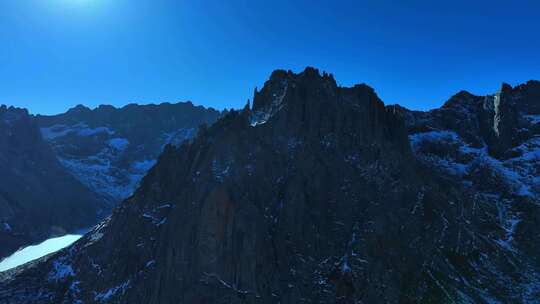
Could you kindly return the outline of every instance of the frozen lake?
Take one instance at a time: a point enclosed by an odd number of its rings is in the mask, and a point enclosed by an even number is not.
[[[82,237],[82,235],[65,235],[65,236],[53,238],[47,240],[37,245],[29,246],[22,249],[16,252],[10,256],[0,262],[0,272],[13,268],[44,256],[57,251],[70,245]]]

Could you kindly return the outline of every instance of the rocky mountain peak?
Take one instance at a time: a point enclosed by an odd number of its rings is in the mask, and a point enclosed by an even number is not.
[[[274,109],[280,105],[284,98],[290,85],[291,89],[297,86],[310,87],[315,87],[331,89],[336,89],[337,85],[332,75],[325,72],[321,75],[318,69],[307,67],[303,72],[296,74],[291,71],[279,70],[272,72],[268,81],[266,81],[261,91],[255,90],[253,102],[253,111],[256,112],[266,111]]]
[[[476,96],[469,92],[465,90],[462,90],[452,96],[449,100],[444,103],[442,107],[445,108],[450,108],[458,106],[462,106],[466,104],[469,106],[474,104],[474,100]]]
[[[74,107],[69,109],[68,112],[69,113],[74,114],[79,113],[83,113],[91,111],[91,109],[81,104],[79,104]]]
[[[4,105],[0,105],[0,119],[2,119],[7,122],[7,121],[11,121],[11,122],[22,119],[27,118],[29,118],[29,113],[27,109]]]
[[[41,144],[41,138],[35,123],[31,118],[27,109],[14,107],[12,106],[8,107],[3,104],[0,108],[0,137],[0,141],[2,144],[0,150],[9,149],[14,143],[18,146],[33,146]]]
[[[508,149],[516,144],[518,140],[519,115],[513,95],[513,89],[509,84],[503,83],[500,90],[494,95],[484,97],[482,112],[480,114],[483,123],[483,127],[486,141],[489,147],[490,153],[496,156],[502,156]]]
[[[96,111],[106,113],[110,113],[115,111],[118,109],[114,106],[110,105],[106,105],[102,104],[103,105],[99,105],[96,109]]]
[[[509,84],[504,82],[501,84],[501,88],[499,90],[499,94],[511,94],[513,90],[513,87]]]
[[[511,148],[528,139],[532,133],[528,131],[528,122],[534,123],[540,119],[535,115],[540,99],[540,91],[535,91],[538,82],[530,81],[525,84],[514,87],[506,83],[501,84],[500,88],[495,94],[484,96],[477,96],[466,91],[461,91],[454,95],[440,108],[428,112],[402,111],[401,116],[406,120],[409,131],[443,130],[452,129],[469,144],[475,147],[485,147],[490,155],[499,158],[511,157],[512,153]]]
[[[251,126],[265,128],[281,136],[297,137],[305,140],[327,142],[349,148],[358,144],[376,146],[392,143],[402,155],[408,154],[409,147],[405,128],[400,116],[390,108],[386,108],[373,89],[365,84],[358,84],[352,87],[339,87],[331,74],[324,73],[321,75],[317,69],[307,67],[303,72],[297,74],[280,70],[275,71],[260,91],[255,91],[253,106],[249,120]]]
[[[255,93],[253,109],[247,106],[242,111],[230,111],[210,127],[201,127],[196,137],[177,146],[167,146],[136,192],[116,209],[112,217],[95,228],[77,243],[32,265],[0,275],[0,301],[5,299],[31,303],[115,302],[120,303],[341,303],[534,303],[540,293],[537,258],[539,250],[537,233],[538,205],[534,203],[534,166],[525,166],[517,158],[508,164],[488,155],[485,148],[486,136],[505,137],[510,103],[505,93],[482,97],[463,93],[453,97],[444,108],[426,112],[410,111],[398,106],[385,107],[372,88],[363,84],[348,88],[337,86],[330,75],[309,68],[298,74],[281,70],[274,72],[263,88]],[[532,159],[536,143],[531,141],[529,155],[524,160]],[[400,115],[405,117],[410,131],[408,135]]]
[[[540,81],[534,80],[530,80],[524,84],[516,86],[513,92],[516,103],[516,107],[520,110],[519,111],[527,115],[540,115]]]

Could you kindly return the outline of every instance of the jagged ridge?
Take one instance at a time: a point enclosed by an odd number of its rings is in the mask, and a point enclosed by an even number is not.
[[[371,88],[361,85],[350,88],[339,88],[330,75],[320,75],[317,70],[309,68],[299,74],[278,70],[254,97],[253,108],[229,113],[210,128],[201,128],[196,138],[178,148],[168,146],[133,197],[122,203],[110,220],[97,227],[74,246],[36,264],[4,274],[0,281],[0,299],[10,297],[22,303],[75,302],[161,303],[166,302],[203,303],[297,303],[301,301],[325,303],[440,303],[445,301],[479,303],[496,301],[534,303],[538,296],[538,248],[525,243],[535,238],[528,230],[538,216],[537,200],[519,193],[507,192],[499,200],[489,192],[477,194],[480,178],[470,179],[464,184],[462,179],[432,165],[429,161],[463,155],[454,149],[460,139],[450,135],[450,141],[439,141],[444,136],[435,136],[435,145],[427,145],[434,129],[468,135],[465,154],[474,159],[485,139],[476,104],[489,105],[484,113],[494,113],[500,135],[506,132],[504,100],[514,101],[512,96],[486,97],[479,103],[476,96],[462,93],[440,110],[427,113],[412,112],[395,106],[385,107]],[[513,226],[501,225],[499,203],[516,202],[524,216]],[[494,160],[507,154],[502,147],[515,143],[511,141],[492,150]],[[469,125],[478,128],[459,130],[455,117],[464,117]],[[411,129],[412,153],[406,128]]]

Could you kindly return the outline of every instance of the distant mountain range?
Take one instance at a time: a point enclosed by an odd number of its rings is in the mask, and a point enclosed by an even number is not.
[[[132,193],[141,179],[153,165],[166,144],[178,144],[192,137],[200,124],[214,122],[220,115],[219,111],[195,106],[189,102],[175,104],[165,103],[158,105],[130,105],[120,108],[101,106],[93,110],[82,106],[77,106],[63,114],[52,116],[31,116],[26,110],[3,106],[0,110],[0,165],[2,174],[0,180],[0,259],[22,246],[38,242],[49,237],[90,227],[109,214],[113,207]]]
[[[199,125],[212,123],[220,116],[220,112],[213,109],[207,109],[201,106],[196,107],[190,102],[173,104],[165,103],[157,105],[141,105],[131,104],[121,108],[110,106],[100,106],[93,110],[80,105],[63,114],[52,116],[36,116],[36,122],[40,127],[43,138],[51,145],[61,164],[83,184],[109,202],[114,204],[128,197],[135,189],[139,181],[153,165],[166,144],[173,144],[177,145],[194,136]]]
[[[506,84],[494,95],[478,96],[463,91],[454,96],[440,108],[427,112],[411,111],[397,105],[385,106],[373,89],[364,84],[347,87],[339,87],[332,76],[309,67],[301,73],[276,70],[260,91],[256,89],[252,106],[227,113],[210,126],[200,128],[195,137],[178,145],[167,145],[134,194],[122,202],[109,217],[72,246],[40,260],[0,274],[0,302],[21,303],[420,303],[540,303],[540,106],[540,82],[532,81],[514,88]],[[37,119],[56,151],[64,151],[61,141],[54,139],[66,129],[52,127],[66,122],[47,122]],[[103,131],[104,141],[113,148],[135,143],[136,139]],[[60,152],[61,161],[76,159],[72,153]],[[82,130],[113,126],[87,123]]]

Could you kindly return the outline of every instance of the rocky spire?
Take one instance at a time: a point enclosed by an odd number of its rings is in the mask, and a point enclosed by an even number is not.
[[[495,156],[502,156],[508,148],[514,145],[518,139],[517,134],[519,114],[516,108],[512,93],[513,89],[509,84],[503,83],[499,91],[494,95],[488,96],[484,99],[483,108],[481,115],[484,128],[485,137],[491,154]]]

